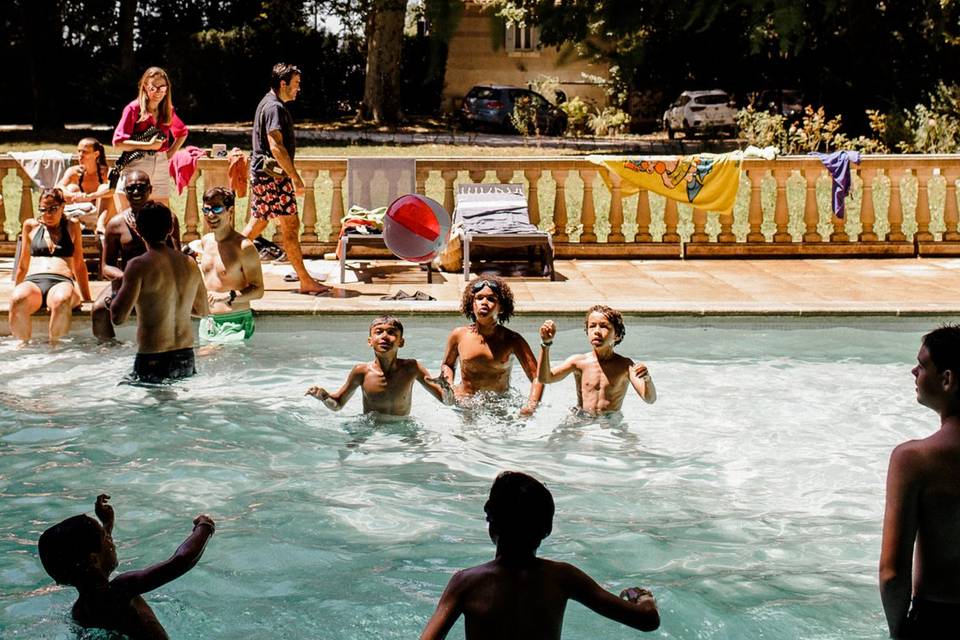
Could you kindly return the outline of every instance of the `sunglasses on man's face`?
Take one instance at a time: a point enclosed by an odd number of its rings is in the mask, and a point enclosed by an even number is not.
[[[472,293],[476,294],[485,287],[489,287],[492,291],[498,294],[500,293],[500,286],[498,283],[494,282],[484,279],[472,285],[471,289]]]
[[[135,183],[131,184],[127,184],[124,189],[128,192],[137,193],[144,193],[148,190],[149,186],[145,184],[141,183]]]
[[[202,208],[203,213],[206,215],[219,215],[225,212],[227,208],[225,205],[220,205],[212,206],[204,205]]]

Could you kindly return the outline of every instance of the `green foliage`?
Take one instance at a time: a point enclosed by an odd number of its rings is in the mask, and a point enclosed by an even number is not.
[[[941,82],[930,96],[930,105],[917,104],[912,111],[905,112],[906,125],[912,134],[909,138],[900,142],[898,146],[902,151],[916,153],[956,153],[960,147],[960,85],[947,85]]]
[[[545,97],[550,103],[557,104],[557,92],[560,87],[559,78],[555,76],[551,76],[544,74],[540,74],[532,81],[529,84],[530,89]]]
[[[748,144],[760,147],[775,146],[784,154],[804,154],[814,151],[828,152],[838,150],[857,150],[869,153],[885,153],[888,149],[883,141],[885,118],[875,111],[867,111],[876,138],[862,136],[850,137],[841,130],[842,116],[828,117],[823,107],[817,109],[807,106],[800,121],[789,124],[787,119],[782,115],[755,109],[751,106],[737,112],[737,122],[741,136]]]
[[[579,136],[583,135],[587,132],[588,118],[590,116],[589,107],[578,95],[558,106],[565,112],[568,118],[567,134],[575,136]]]
[[[630,115],[618,108],[612,106],[608,106],[601,110],[597,109],[588,117],[588,126],[593,131],[596,136],[618,135],[624,132],[630,123]]]
[[[510,115],[510,121],[515,130],[525,137],[531,134],[536,135],[539,139],[540,133],[537,120],[537,110],[528,96],[520,96],[515,101],[513,110]]]

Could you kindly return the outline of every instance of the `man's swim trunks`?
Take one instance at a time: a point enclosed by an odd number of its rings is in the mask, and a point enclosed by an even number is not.
[[[199,337],[202,342],[225,344],[241,342],[253,336],[255,328],[253,310],[247,309],[230,313],[213,315],[202,318],[199,325]]]
[[[254,173],[251,177],[251,184],[250,215],[259,219],[271,219],[279,216],[294,215],[298,213],[295,188],[292,180],[288,177],[277,179],[269,175]]]
[[[960,624],[960,603],[947,603],[933,601],[918,597],[914,597],[908,616],[905,637],[929,640],[956,638]]]
[[[135,358],[133,376],[134,381],[150,383],[160,383],[189,377],[196,373],[194,354],[193,348],[186,348],[166,352],[147,354],[138,353]]]

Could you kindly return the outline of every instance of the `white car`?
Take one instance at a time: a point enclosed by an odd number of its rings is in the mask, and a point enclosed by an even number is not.
[[[721,90],[706,90],[704,91],[684,91],[676,101],[663,113],[663,126],[671,140],[675,137],[675,132],[680,131],[687,136],[697,133],[725,132],[735,136],[737,129],[735,104],[727,93]]]

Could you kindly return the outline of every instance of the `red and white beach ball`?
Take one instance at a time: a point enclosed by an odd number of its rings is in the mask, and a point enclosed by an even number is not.
[[[401,196],[389,206],[384,218],[384,241],[390,251],[398,257],[404,260],[421,263],[430,261],[441,251],[448,241],[451,223],[450,216],[441,204],[430,198],[417,194]]]

